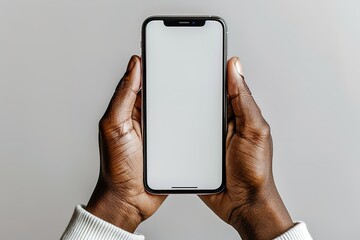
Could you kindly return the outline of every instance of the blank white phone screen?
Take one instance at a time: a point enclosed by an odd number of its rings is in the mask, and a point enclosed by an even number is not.
[[[219,188],[222,182],[222,162],[223,98],[223,27],[220,22],[213,20],[207,20],[204,26],[189,27],[183,26],[165,26],[163,20],[153,20],[146,25],[146,100],[147,184],[151,189],[160,190],[209,190]]]

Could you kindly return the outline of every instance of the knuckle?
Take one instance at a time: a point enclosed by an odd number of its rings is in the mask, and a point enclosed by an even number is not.
[[[101,135],[102,136],[103,136],[105,140],[114,143],[118,142],[122,139],[129,133],[131,132],[133,128],[132,121],[117,122],[112,120],[113,119],[106,118],[102,118],[99,122],[99,131]]]
[[[271,129],[269,124],[264,120],[259,126],[257,130],[259,135],[265,137],[269,137],[271,133]]]
[[[252,121],[245,123],[244,130],[249,133],[251,133],[256,136],[263,137],[270,136],[271,132],[270,125],[263,119],[256,119]]]
[[[269,124],[264,121],[263,123],[253,124],[244,126],[238,133],[240,136],[249,140],[252,142],[260,142],[269,141],[267,140],[271,139],[271,132]]]

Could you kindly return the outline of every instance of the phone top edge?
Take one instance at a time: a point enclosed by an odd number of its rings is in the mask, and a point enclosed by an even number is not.
[[[151,22],[152,21],[161,20],[165,21],[170,20],[192,20],[190,19],[197,20],[206,20],[204,21],[210,20],[219,22],[222,26],[224,35],[224,40],[228,41],[227,40],[226,35],[228,34],[228,30],[226,22],[222,17],[214,15],[154,15],[147,17],[143,22],[141,28],[141,48],[144,48],[143,43],[145,39],[145,35],[146,29],[147,24]]]
[[[148,17],[143,21],[142,28],[143,31],[144,29],[149,22],[159,20],[192,20],[190,19],[199,20],[210,20],[217,21],[221,23],[223,27],[225,32],[227,32],[227,26],[226,22],[222,17],[214,15],[153,15]]]

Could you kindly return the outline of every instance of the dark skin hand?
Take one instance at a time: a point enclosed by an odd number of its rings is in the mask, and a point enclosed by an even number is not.
[[[220,218],[235,228],[243,239],[272,239],[280,235],[293,227],[293,222],[276,188],[273,177],[272,170],[272,140],[270,132],[270,127],[263,117],[259,108],[255,102],[249,89],[244,80],[243,69],[238,57],[234,57],[228,61],[227,70],[228,92],[228,128],[226,144],[226,188],[223,192],[213,195],[204,195],[200,197]]]
[[[242,66],[237,58],[233,58],[228,61],[227,75],[229,100],[228,111],[228,129],[226,145],[226,188],[222,193],[214,195],[204,195],[200,197],[220,218],[234,227],[239,233],[242,239],[272,239],[291,228],[293,223],[286,209],[276,188],[272,173],[272,144],[269,126],[262,116],[243,78]],[[140,95],[141,59],[134,55],[130,61],[126,72],[119,84],[104,115],[99,124],[99,140],[101,164],[98,182],[86,208],[92,214],[125,230],[133,232],[141,222],[151,216],[159,207],[167,196],[161,195],[151,195],[144,190],[143,181],[143,168],[141,122],[141,99]]]
[[[153,214],[167,197],[163,195],[151,195],[144,190],[143,181],[143,161],[142,144],[141,121],[141,96],[139,91],[140,87],[141,69],[141,59],[137,56],[133,56],[130,60],[125,74],[118,85],[107,109],[99,124],[99,143],[101,164],[100,169],[100,175],[96,187],[86,208],[86,210],[98,217],[129,232],[134,232],[138,225]]]

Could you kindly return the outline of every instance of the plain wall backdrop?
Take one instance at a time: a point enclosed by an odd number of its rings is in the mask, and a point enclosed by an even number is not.
[[[294,220],[304,220],[315,239],[353,239],[357,237],[360,218],[360,154],[360,49],[360,2],[348,0],[315,0],[234,1],[184,0],[180,1],[62,0],[0,0],[0,239],[58,239],[67,225],[76,204],[86,204],[97,181],[99,165],[97,138],[99,120],[104,112],[116,85],[123,74],[131,54],[140,54],[140,29],[142,22],[147,16],[157,14],[209,14],[222,16],[227,22],[229,31],[229,56],[238,55],[242,60],[248,84],[266,119],[271,124],[274,143],[274,173],[278,188]],[[235,231],[216,216],[195,195],[180,195],[169,197],[153,217],[141,224],[137,231],[146,235],[147,239],[165,240],[196,239],[240,239]]]

